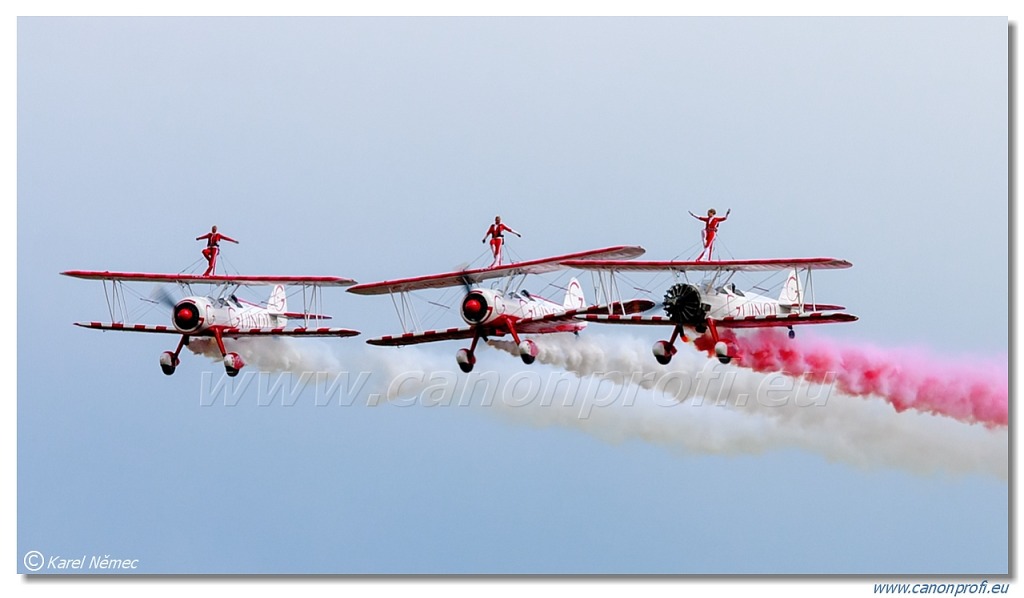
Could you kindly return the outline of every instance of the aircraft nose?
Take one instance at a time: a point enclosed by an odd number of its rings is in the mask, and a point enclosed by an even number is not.
[[[174,310],[172,316],[173,323],[178,330],[185,331],[190,331],[195,329],[201,324],[200,312],[197,305],[192,300],[186,300],[178,305]]]
[[[474,293],[464,300],[462,307],[462,315],[467,322],[473,323],[477,323],[483,320],[487,311],[486,299],[478,294]]]

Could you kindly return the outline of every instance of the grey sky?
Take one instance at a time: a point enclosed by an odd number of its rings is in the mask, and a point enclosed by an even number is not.
[[[94,332],[71,327],[74,320],[106,319],[101,285],[56,276],[69,268],[178,271],[200,257],[195,237],[214,224],[242,243],[223,250],[229,265],[247,273],[334,274],[368,281],[443,271],[482,256],[481,236],[496,213],[525,236],[508,240],[514,255],[527,258],[614,244],[641,244],[655,260],[686,254],[700,238],[686,210],[733,209],[719,239],[733,257],[832,256],[850,259],[855,268],[819,277],[819,298],[844,304],[862,320],[816,334],[887,347],[920,347],[941,356],[1005,365],[1007,349],[1007,24],[1005,19],[189,19],[20,19],[18,27],[18,552],[135,555],[149,572],[526,573],[999,573],[1008,571],[1008,482],[986,474],[917,474],[898,467],[858,467],[800,448],[730,455],[675,451],[631,436],[616,444],[570,425],[531,425],[476,408],[315,407],[307,397],[290,407],[259,407],[250,395],[234,407],[199,405],[204,371],[220,377],[219,365],[189,353],[173,378],[160,374],[156,359],[174,338]],[[337,325],[361,329],[363,337],[314,344],[351,364],[424,358],[454,368],[455,342],[415,351],[371,348],[363,340],[399,328],[389,300],[329,291],[326,303]],[[497,350],[483,350],[480,365],[513,376],[523,366]],[[587,330],[584,334],[654,342],[654,331]]]

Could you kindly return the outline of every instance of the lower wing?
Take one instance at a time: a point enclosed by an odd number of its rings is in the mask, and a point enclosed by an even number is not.
[[[576,318],[581,314],[593,312],[607,312],[634,313],[652,308],[654,303],[648,300],[638,299],[625,302],[617,302],[610,304],[593,306],[576,310],[572,310],[517,320],[513,325],[518,333],[529,334],[548,333],[577,330],[582,327]],[[405,333],[400,335],[388,335],[366,340],[369,344],[383,346],[400,346],[459,339],[471,339],[478,334],[482,338],[509,334],[509,330],[504,326],[498,325],[485,324],[477,326],[457,327],[447,329]]]
[[[228,327],[220,328],[223,337],[234,338],[254,336],[327,337],[346,337],[358,335],[359,331],[342,328],[331,328],[327,327],[315,328],[250,328],[244,329]],[[166,325],[128,324],[123,323],[85,322],[75,322],[76,326],[93,329],[120,331],[159,333],[181,335],[186,334]],[[188,336],[205,337],[210,337],[214,336],[213,330],[207,329],[193,333],[189,333]]]
[[[714,320],[715,325],[720,328],[747,328],[786,327],[796,325],[818,324],[852,322],[858,320],[857,316],[845,313],[825,313],[813,312],[807,313],[780,315],[749,316],[740,318],[728,317]],[[677,323],[666,316],[653,316],[606,314],[588,314],[575,316],[582,321],[616,324],[651,325],[668,325],[673,326]]]
[[[383,346],[400,346],[440,341],[471,338],[476,334],[475,327],[462,327],[460,328],[450,328],[443,330],[430,330],[422,332],[410,333],[405,333],[397,336],[387,335],[367,340],[368,344]]]

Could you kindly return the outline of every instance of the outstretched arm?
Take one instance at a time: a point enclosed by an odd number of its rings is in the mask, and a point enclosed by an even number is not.
[[[225,235],[221,235],[221,239],[224,240],[238,244],[239,242],[236,240]]]
[[[727,209],[727,211],[724,217],[722,217],[722,221],[726,220],[731,212],[731,208],[729,209]]]
[[[196,240],[201,240],[210,238],[211,234],[212,233],[207,233],[196,238]]]
[[[512,227],[505,226],[505,230],[514,234],[521,238],[522,236],[521,234],[511,228]]]

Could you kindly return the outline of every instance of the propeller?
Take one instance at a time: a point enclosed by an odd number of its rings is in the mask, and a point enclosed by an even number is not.
[[[163,286],[154,287],[154,291],[151,294],[152,299],[157,303],[170,309],[174,308],[177,302],[167,288]]]
[[[669,288],[665,296],[663,305],[666,313],[672,321],[683,324],[696,325],[703,324],[705,320],[705,313],[702,305],[700,292],[694,285],[685,283],[678,283]]]

